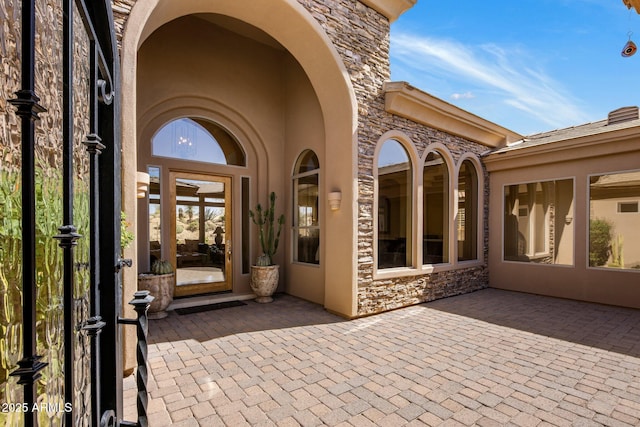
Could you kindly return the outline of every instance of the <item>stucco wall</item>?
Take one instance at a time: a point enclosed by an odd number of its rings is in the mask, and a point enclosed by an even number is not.
[[[294,212],[291,176],[294,172],[293,168],[300,154],[305,150],[313,150],[318,157],[320,164],[320,178],[319,199],[320,225],[321,229],[325,229],[327,223],[326,218],[328,213],[323,195],[326,193],[322,175],[329,160],[325,153],[325,136],[321,110],[317,101],[317,97],[306,76],[296,61],[288,55],[286,59],[286,73],[283,78],[287,87],[286,95],[285,114],[287,118],[285,125],[285,132],[287,139],[287,148],[284,153],[286,169],[282,171],[287,181],[285,185],[286,191],[282,201],[286,206],[285,213]],[[289,221],[282,244],[288,265],[285,283],[285,291],[289,294],[320,304],[324,304],[325,294],[325,283],[326,243],[321,240],[319,265],[312,265],[289,262],[293,257],[293,238]]]
[[[640,138],[625,136],[618,140],[613,136],[604,138],[602,142],[578,141],[569,146],[556,143],[554,150],[536,151],[536,146],[531,150],[518,150],[511,153],[490,156],[485,160],[491,176],[490,219],[489,225],[492,230],[489,243],[491,248],[489,262],[491,287],[629,307],[640,308],[640,293],[638,287],[640,272],[633,270],[622,270],[610,268],[589,268],[589,176],[593,174],[605,174],[620,171],[637,170],[640,153]],[[572,250],[574,260],[567,265],[553,265],[503,261],[502,243],[504,186],[514,183],[550,180],[553,179],[570,179],[574,180],[573,219],[573,233],[568,241],[563,242],[565,250]]]

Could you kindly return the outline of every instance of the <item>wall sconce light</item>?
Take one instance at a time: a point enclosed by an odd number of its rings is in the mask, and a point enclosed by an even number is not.
[[[328,192],[328,199],[329,205],[331,210],[334,211],[338,210],[340,208],[341,200],[342,196],[340,191],[336,191],[332,192]]]
[[[150,177],[148,173],[142,172],[136,172],[136,180],[137,198],[144,198],[149,187],[150,181]]]

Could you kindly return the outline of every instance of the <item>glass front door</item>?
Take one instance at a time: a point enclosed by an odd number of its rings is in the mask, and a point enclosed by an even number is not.
[[[178,297],[231,290],[232,286],[231,275],[232,250],[231,245],[231,177],[226,177],[178,172],[170,171],[171,199],[171,255],[176,273],[176,286],[174,295]]]

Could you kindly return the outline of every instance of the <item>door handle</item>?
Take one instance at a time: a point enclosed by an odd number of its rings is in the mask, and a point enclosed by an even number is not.
[[[131,259],[123,259],[121,258],[117,260],[116,271],[117,273],[125,267],[132,267],[133,263]]]
[[[231,261],[232,252],[231,241],[232,240],[227,240],[226,243],[226,248],[228,260]]]

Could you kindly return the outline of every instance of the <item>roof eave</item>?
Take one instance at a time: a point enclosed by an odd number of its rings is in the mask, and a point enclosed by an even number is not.
[[[613,131],[576,137],[547,143],[491,153],[485,156],[483,160],[490,172],[499,170],[512,169],[529,166],[533,164],[550,164],[560,162],[625,153],[637,153],[640,149],[640,126],[634,126]]]
[[[386,17],[390,22],[394,22],[401,14],[415,5],[418,0],[359,0],[364,4],[374,9]]]
[[[388,112],[469,140],[494,148],[502,147],[511,142],[521,140],[523,136],[444,101],[414,87],[405,82],[386,82],[384,86],[385,98],[385,108]]]
[[[640,14],[640,0],[622,0],[622,1],[629,9],[633,8],[637,11],[636,12]]]

